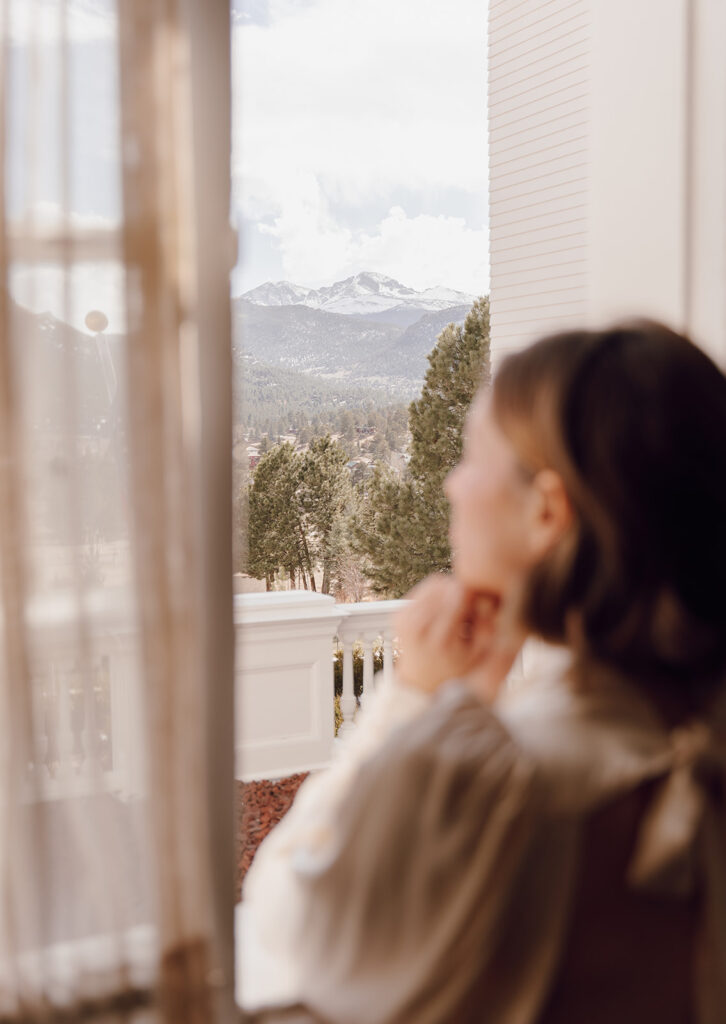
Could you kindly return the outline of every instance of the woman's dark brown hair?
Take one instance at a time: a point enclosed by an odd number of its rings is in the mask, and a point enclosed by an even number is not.
[[[726,673],[726,378],[714,363],[687,338],[654,321],[627,322],[604,331],[576,331],[551,336],[504,360],[494,383],[493,400],[494,415],[530,473],[549,466],[561,475],[575,512],[575,523],[555,549],[534,569],[523,597],[522,616],[527,626],[547,640],[569,643],[583,659],[600,661],[647,684],[671,684],[703,694]]]

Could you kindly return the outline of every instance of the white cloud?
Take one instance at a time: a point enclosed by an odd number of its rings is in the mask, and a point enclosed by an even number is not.
[[[261,225],[260,230],[275,236],[279,242],[285,278],[316,286],[351,275],[362,269],[373,269],[420,289],[439,284],[480,294],[488,289],[488,232],[486,228],[470,228],[462,217],[424,214],[409,218],[400,206],[395,207],[371,230],[353,232],[321,214],[319,209],[303,205],[293,211],[289,210],[271,226]]]
[[[380,224],[376,233],[359,239],[355,261],[358,267],[376,266],[383,272],[399,278],[405,276],[409,285],[421,289],[439,284],[480,294],[488,289],[488,229],[467,227],[465,220],[459,217],[423,214],[409,219],[401,207],[394,207]]]
[[[247,218],[266,221],[278,240],[286,275],[307,284],[321,283],[347,270],[367,268],[386,272],[385,262],[400,264],[399,276],[412,285],[414,273],[434,283],[447,283],[441,275],[461,274],[452,286],[468,287],[462,277],[479,279],[487,258],[486,228],[480,216],[468,224],[441,208],[411,218],[392,214],[357,235],[341,216],[341,209],[385,204],[397,188],[429,194],[449,188],[472,195],[472,209],[481,210],[487,183],[485,76],[485,4],[478,0],[395,0],[322,0],[302,7],[287,0],[271,0],[270,26],[248,25],[235,30],[233,68],[236,100],[234,166],[238,200]],[[351,265],[351,260],[376,258],[384,262]]]
[[[253,25],[235,31],[235,94],[239,100],[234,167],[249,181],[283,168],[321,173],[342,198],[354,199],[361,189],[386,188],[393,184],[422,185],[447,184],[479,189],[486,183],[485,96],[485,5],[479,0],[397,0],[394,5],[388,0],[320,0],[316,5],[281,18],[269,28]]]

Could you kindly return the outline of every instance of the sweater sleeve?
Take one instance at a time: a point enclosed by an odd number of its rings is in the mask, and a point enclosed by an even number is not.
[[[309,911],[307,887],[299,869],[311,860],[326,859],[334,845],[339,812],[352,792],[360,767],[378,751],[392,733],[405,725],[431,705],[432,697],[394,681],[380,684],[364,708],[359,710],[353,731],[338,741],[330,767],[305,780],[287,814],[261,844],[246,877],[243,892],[244,939],[249,951],[249,962],[264,965],[256,971],[244,970],[242,997],[247,1007],[294,1001],[300,995],[300,943]]]
[[[539,963],[540,952],[553,945],[523,936],[520,915],[515,958],[504,956],[506,931],[513,925],[512,909],[521,885],[530,895],[534,913],[545,907],[526,881],[538,835],[540,798],[538,774],[489,706],[482,705],[461,683],[443,686],[428,709],[395,733],[360,767],[352,793],[340,809],[324,857],[315,851],[298,858],[295,866],[307,915],[300,928],[298,957],[302,1001],[324,1019],[353,1024],[476,1024],[485,1019],[505,1023],[531,1021],[547,976]],[[536,881],[548,898],[561,898],[550,868],[536,863]],[[548,934],[551,914],[539,915]]]

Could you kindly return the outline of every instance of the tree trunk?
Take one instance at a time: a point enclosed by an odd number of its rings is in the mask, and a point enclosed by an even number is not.
[[[325,559],[323,565],[323,577],[321,590],[323,594],[330,594],[330,574],[329,563],[327,559]]]
[[[290,569],[289,573],[290,579],[291,589],[293,590],[297,589],[296,586],[296,573],[294,569]]]
[[[306,537],[301,525],[299,523],[299,529],[301,542],[310,581],[310,587],[313,592],[316,592],[316,586],[309,550]]]
[[[302,585],[305,590],[308,590],[308,583],[306,574],[300,550],[300,546],[298,544],[298,559],[297,572],[300,578]]]

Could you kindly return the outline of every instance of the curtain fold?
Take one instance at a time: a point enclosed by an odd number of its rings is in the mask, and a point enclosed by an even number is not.
[[[232,870],[231,740],[215,731],[221,717],[232,722],[233,662],[231,543],[211,541],[230,517],[229,443],[215,455],[210,439],[230,438],[228,276],[231,250],[210,251],[210,240],[229,234],[229,126],[223,119],[210,134],[200,96],[213,81],[219,97],[229,93],[229,8],[218,0],[205,5],[205,20],[188,0],[123,0],[94,8],[68,0],[1,0],[0,9],[0,602],[0,1022],[89,1018],[137,1021],[207,1022],[233,1019]],[[209,161],[219,169],[212,204],[203,197]],[[215,296],[214,337],[210,336],[209,295]],[[210,452],[220,466],[210,473]]]

